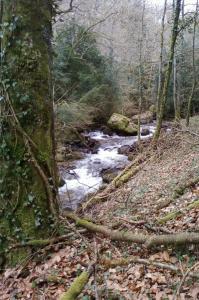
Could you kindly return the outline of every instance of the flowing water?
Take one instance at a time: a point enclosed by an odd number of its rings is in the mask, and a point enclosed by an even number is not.
[[[107,135],[100,131],[93,131],[86,134],[85,135],[99,142],[99,147],[97,153],[95,154],[90,153],[85,155],[83,159],[75,161],[70,169],[66,169],[62,174],[65,181],[65,185],[59,189],[60,195],[62,208],[69,207],[72,209],[74,209],[90,194],[98,191],[103,184],[103,180],[101,175],[102,171],[110,169],[121,169],[125,167],[128,163],[128,157],[124,155],[118,153],[118,149],[122,146],[130,146],[134,144],[137,140],[137,136],[119,136],[115,134],[111,136]],[[142,139],[146,139],[152,136],[155,129],[155,125],[149,125],[147,126],[142,126],[142,128],[147,128],[150,130],[150,134],[146,136],[142,136]]]

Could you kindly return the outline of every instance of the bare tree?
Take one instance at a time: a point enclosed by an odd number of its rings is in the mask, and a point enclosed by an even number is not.
[[[160,108],[159,112],[157,116],[157,126],[156,131],[154,136],[154,140],[156,143],[159,138],[161,128],[164,114],[166,101],[167,101],[168,91],[171,75],[173,64],[173,62],[175,47],[178,34],[178,29],[179,19],[181,8],[181,0],[176,0],[175,9],[175,14],[172,31],[170,48],[169,55],[169,60],[165,73],[165,78],[160,99]]]
[[[193,79],[191,92],[190,96],[188,100],[187,114],[186,117],[186,125],[188,128],[189,124],[191,111],[191,107],[195,91],[196,87],[196,74],[195,57],[195,48],[196,30],[198,14],[198,0],[197,0],[196,5],[196,9],[194,18],[193,29],[192,47],[192,67]]]
[[[141,20],[141,29],[139,43],[139,109],[138,126],[138,144],[140,144],[141,140],[141,115],[143,100],[143,47],[144,29],[144,23],[145,5],[145,0],[143,2],[143,6]]]
[[[165,23],[165,19],[167,8],[167,0],[165,0],[164,4],[164,8],[162,17],[161,28],[160,48],[160,55],[159,72],[158,90],[157,103],[157,115],[159,114],[160,106],[161,91],[163,84],[163,58],[164,40]]]

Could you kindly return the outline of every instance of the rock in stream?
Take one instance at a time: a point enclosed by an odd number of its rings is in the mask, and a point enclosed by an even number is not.
[[[137,136],[120,136],[115,134],[111,135],[111,136],[100,131],[93,131],[85,134],[85,136],[90,138],[98,142],[98,149],[95,149],[94,154],[92,150],[90,153],[84,153],[84,158],[73,162],[70,168],[63,169],[62,165],[62,176],[65,181],[65,185],[59,189],[61,201],[61,208],[69,207],[72,209],[76,209],[80,203],[88,197],[92,193],[97,192],[103,183],[103,177],[105,178],[104,174],[110,174],[109,178],[114,178],[111,175],[111,169],[116,174],[127,165],[129,161],[127,155],[118,153],[118,150],[122,147],[133,147],[133,145],[137,140]],[[149,129],[149,134],[142,137],[143,140],[152,136],[155,129],[155,125],[149,125],[144,127]],[[108,178],[106,178],[105,182],[109,182]]]

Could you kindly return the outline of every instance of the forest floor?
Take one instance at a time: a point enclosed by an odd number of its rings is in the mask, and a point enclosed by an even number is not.
[[[145,246],[132,243],[112,241],[99,234],[80,231],[69,219],[63,218],[63,224],[74,234],[64,242],[56,243],[42,249],[35,250],[28,259],[15,269],[8,269],[0,276],[0,299],[57,299],[62,292],[66,291],[73,281],[82,271],[87,268],[91,261],[95,261],[94,271],[82,294],[77,298],[83,300],[94,299],[98,300],[103,299],[138,299],[142,300],[149,299],[199,299],[199,249],[197,245],[187,244],[180,246],[154,247],[149,249]],[[137,234],[142,233],[150,235],[154,234],[166,234],[178,232],[199,232],[199,117],[191,118],[191,125],[189,131],[183,128],[176,128],[162,134],[157,150],[151,149],[147,159],[142,163],[138,172],[119,188],[111,192],[106,202],[96,204],[84,212],[85,216],[97,224],[103,225],[111,229],[126,230]],[[118,263],[111,267],[100,263],[100,257],[106,257],[110,262],[116,259]],[[135,262],[129,262],[125,266],[117,259],[133,257]]]

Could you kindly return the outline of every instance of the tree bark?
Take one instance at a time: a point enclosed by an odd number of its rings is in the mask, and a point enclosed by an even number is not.
[[[108,269],[109,268],[114,268],[119,267],[117,266],[123,267],[127,266],[131,264],[142,264],[146,266],[152,266],[154,267],[163,269],[168,270],[172,272],[181,274],[182,272],[183,271],[179,268],[172,264],[164,263],[157,261],[153,261],[148,259],[144,259],[134,256],[130,256],[126,258],[123,258],[115,259],[111,260],[106,258],[101,258],[103,259],[99,262],[103,265]],[[192,272],[188,275],[193,278],[199,279],[199,273]]]
[[[198,0],[197,0],[196,5],[196,10],[194,18],[193,32],[192,47],[192,67],[193,79],[191,92],[188,101],[187,113],[186,118],[186,124],[187,128],[189,126],[189,122],[191,113],[191,107],[195,91],[196,87],[196,74],[195,57],[195,48],[196,30],[198,14]]]
[[[80,219],[79,217],[74,214],[68,213],[66,211],[65,216],[68,218],[76,222],[76,225],[86,228],[89,231],[95,233],[99,233],[113,241],[119,241],[135,243],[140,244],[144,244],[147,248],[151,248],[151,247],[164,245],[165,246],[172,245],[177,246],[191,244],[199,244],[199,237],[198,233],[192,232],[184,232],[172,234],[154,235],[147,235],[140,233],[134,233],[130,231],[124,231],[112,230],[107,227],[101,225],[97,225],[91,222],[84,219]]]
[[[160,108],[159,112],[157,116],[157,124],[156,131],[154,136],[154,140],[155,144],[158,141],[162,124],[165,109],[165,105],[167,100],[169,84],[170,84],[170,80],[173,64],[173,60],[174,56],[175,46],[178,34],[178,25],[181,8],[181,0],[176,0],[175,10],[175,14],[172,32],[171,38],[171,42],[169,54],[169,60],[165,73],[165,79],[163,83],[162,91],[160,99]]]
[[[139,106],[138,123],[138,143],[140,147],[141,139],[141,116],[143,101],[143,43],[144,27],[144,23],[145,5],[145,1],[143,1],[142,15],[141,18],[141,29],[139,45],[139,95]]]
[[[162,89],[163,81],[163,58],[164,40],[165,23],[165,19],[167,8],[167,0],[165,0],[164,4],[164,8],[162,17],[161,28],[160,45],[160,54],[159,71],[158,89],[157,102],[156,109],[156,113],[158,116],[160,109],[160,101]]]
[[[52,1],[42,0],[35,1],[27,0],[14,1],[8,0],[3,2],[4,7],[2,24],[9,24],[4,27],[1,73],[1,90],[4,97],[1,106],[3,112],[9,116],[2,119],[1,126],[2,133],[0,137],[1,142],[0,155],[0,163],[1,167],[0,174],[0,231],[1,235],[0,254],[6,256],[8,263],[15,264],[20,261],[27,254],[25,250],[14,250],[9,253],[5,251],[9,246],[11,240],[15,242],[25,242],[30,239],[47,238],[52,234],[57,218],[58,205],[57,200],[56,171],[54,154],[53,131],[53,107],[51,73],[52,57],[51,43],[52,31],[51,24],[53,11],[52,6]]]

